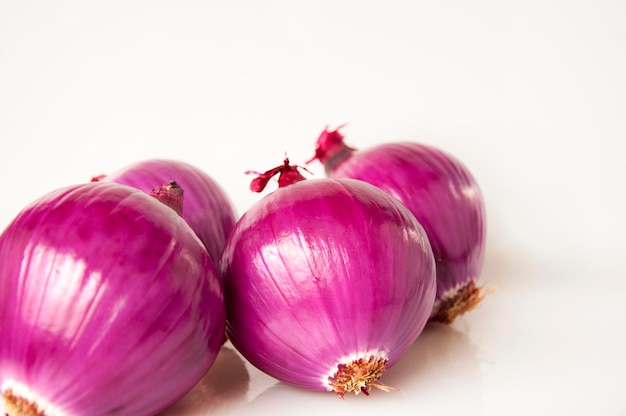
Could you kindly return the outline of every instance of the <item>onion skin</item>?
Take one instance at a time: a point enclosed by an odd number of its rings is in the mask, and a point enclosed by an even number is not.
[[[184,191],[184,208],[183,217],[205,245],[215,264],[217,264],[227,238],[231,231],[236,220],[236,215],[233,207],[226,193],[215,180],[202,170],[188,163],[176,160],[164,159],[149,159],[130,165],[108,175],[97,176],[94,180],[110,181],[134,187],[143,191],[149,193],[156,187],[170,181],[175,181]]]
[[[306,179],[299,171],[299,169],[305,169],[297,165],[292,165],[287,157],[283,160],[283,164],[267,171],[263,172],[247,171],[246,174],[255,174],[258,176],[252,180],[249,187],[252,192],[262,192],[273,177],[279,174],[278,183],[278,187],[284,187]]]
[[[378,379],[383,370],[392,366],[402,357],[424,328],[433,305],[436,287],[434,259],[425,233],[412,214],[398,201],[369,184],[349,179],[325,179],[301,180],[270,193],[250,208],[237,223],[227,243],[220,265],[220,271],[224,279],[227,309],[227,333],[233,345],[256,367],[283,382],[305,389],[334,391],[340,396],[350,392],[367,394],[371,386],[387,389]],[[378,373],[367,384],[352,386],[333,386],[333,373],[336,379],[341,366],[371,359],[383,368],[367,367]]]
[[[398,142],[381,144],[368,149],[357,150],[344,144],[342,134],[337,130],[331,131],[325,130],[318,139],[315,159],[319,159],[325,166],[327,176],[335,178],[353,178],[370,183],[399,199],[416,217],[427,233],[434,253],[437,267],[437,298],[432,315],[432,320],[448,324],[453,322],[456,318],[474,308],[486,294],[477,284],[482,267],[485,247],[486,225],[484,200],[477,182],[465,165],[455,157],[431,146],[413,142]]]
[[[0,237],[0,340],[0,384],[9,411],[30,400],[17,415],[153,415],[177,401],[197,383],[212,365],[221,346],[225,322],[223,287],[214,265],[204,246],[185,221],[172,210],[152,197],[134,188],[113,183],[97,182],[63,188],[45,195],[22,210]]]

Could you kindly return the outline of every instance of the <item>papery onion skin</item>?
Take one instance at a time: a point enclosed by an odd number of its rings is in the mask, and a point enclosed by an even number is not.
[[[217,182],[201,169],[189,163],[177,160],[167,159],[148,159],[130,165],[108,175],[102,175],[94,179],[105,181],[110,181],[131,186],[148,193],[153,189],[169,181],[175,181],[184,190],[185,194],[183,217],[205,245],[215,264],[217,264],[227,238],[231,231],[237,218],[234,208],[226,192]]]
[[[222,282],[204,246],[184,220],[171,209],[142,191],[119,184],[103,182],[66,187],[45,195],[22,210],[0,237],[0,384],[3,396],[16,395],[28,400],[38,399],[32,409],[47,415],[153,415],[178,400],[198,382],[214,362],[222,342],[225,320],[225,311]],[[14,404],[7,402],[7,411]]]
[[[437,298],[433,312],[432,320],[450,324],[459,316],[472,309],[481,301],[485,294],[476,282],[479,278],[483,263],[486,239],[486,217],[484,199],[477,182],[467,167],[455,157],[439,149],[416,142],[391,142],[360,150],[347,146],[339,129],[332,131],[325,129],[318,139],[315,159],[319,159],[324,164],[327,176],[335,178],[345,177],[361,180],[372,184],[397,198],[410,209],[424,228],[429,238],[437,265]]]
[[[220,272],[224,278],[227,308],[227,333],[234,346],[256,367],[283,382],[310,390],[333,390],[330,379],[342,363],[349,364],[352,360],[377,358],[388,368],[397,363],[422,331],[433,305],[436,290],[434,259],[425,233],[412,214],[398,201],[371,185],[350,179],[312,179],[300,181],[272,192],[254,205],[240,219],[229,239],[220,264]],[[366,393],[376,382],[356,391]],[[341,397],[345,392],[335,390]]]

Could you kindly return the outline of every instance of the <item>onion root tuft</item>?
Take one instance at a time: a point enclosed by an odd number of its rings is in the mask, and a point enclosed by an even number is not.
[[[436,303],[430,318],[430,322],[436,322],[446,324],[450,324],[454,322],[456,318],[476,308],[494,289],[487,290],[482,286],[478,286],[474,280],[470,281]]]
[[[4,394],[6,408],[8,412],[8,415],[15,416],[47,416],[44,412],[40,410],[36,404],[29,401],[13,393],[12,389],[8,389]]]
[[[328,377],[329,384],[332,389],[339,397],[343,399],[346,393],[355,393],[356,396],[361,393],[368,395],[371,388],[374,387],[384,391],[389,392],[395,389],[379,382],[379,379],[386,369],[387,359],[383,357],[378,357],[373,354],[367,357],[356,359],[347,364],[338,364],[337,370],[333,376]]]

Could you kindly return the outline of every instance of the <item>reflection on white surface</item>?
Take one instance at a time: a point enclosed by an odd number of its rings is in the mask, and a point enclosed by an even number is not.
[[[252,367],[227,345],[230,363],[224,361],[213,380],[230,377],[228,367],[234,364],[232,376],[237,382],[237,394],[204,398],[207,411],[192,414],[241,415],[293,415],[358,414],[436,415],[620,414],[626,407],[621,388],[626,381],[626,360],[616,360],[622,353],[626,332],[622,325],[626,312],[620,293],[600,287],[589,278],[594,270],[580,269],[567,258],[535,258],[521,252],[514,256],[501,256],[497,252],[487,258],[484,271],[485,284],[497,288],[478,308],[450,326],[429,324],[405,357],[386,373],[380,381],[398,390],[390,393],[373,389],[370,396],[347,396],[343,401],[331,393],[305,391],[278,382]],[[597,273],[612,273],[612,281],[619,282],[619,271],[624,272],[624,267],[608,267],[604,270],[598,268]],[[246,365],[250,380],[241,378],[240,365]]]
[[[618,263],[605,262],[599,267],[600,261],[590,256],[586,267],[574,257],[531,256],[523,252],[504,255],[494,250],[485,262],[484,279],[488,286],[496,285],[496,289],[479,307],[450,326],[429,325],[404,358],[385,373],[381,381],[399,390],[389,393],[373,389],[370,396],[348,396],[343,401],[330,392],[312,392],[290,387],[262,373],[244,360],[228,343],[223,346],[214,365],[200,383],[186,397],[159,416],[192,415],[274,415],[377,414],[478,415],[524,415],[581,414],[622,415],[626,409],[626,399],[621,388],[626,384],[626,360],[622,358],[626,345],[626,306],[622,299],[626,267]]]
[[[389,393],[374,389],[369,396],[347,396],[342,400],[332,393],[303,391],[280,383],[274,385],[264,391],[248,403],[242,414],[248,415],[277,413],[282,414],[366,414],[375,413],[384,414],[393,408],[393,414],[452,414],[465,413],[467,409],[480,412],[482,399],[482,387],[479,363],[476,348],[472,346],[466,335],[451,327],[435,325],[429,326],[403,359],[380,379],[387,385],[398,390]],[[276,409],[276,403],[281,403],[280,409]],[[454,400],[450,400],[450,395],[454,395]]]
[[[213,365],[200,382],[186,395],[175,404],[157,416],[196,416],[221,413],[232,413],[245,402],[249,384],[249,375],[242,359],[230,346],[223,345]]]

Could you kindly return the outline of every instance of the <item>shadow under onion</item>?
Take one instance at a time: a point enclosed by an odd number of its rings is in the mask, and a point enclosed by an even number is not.
[[[381,382],[395,389],[388,393],[377,389],[372,389],[369,397],[362,395],[346,395],[343,401],[331,392],[310,391],[290,386],[279,382],[261,393],[241,409],[241,415],[280,414],[311,414],[306,411],[307,404],[315,404],[315,414],[340,414],[346,412],[353,414],[383,414],[393,407],[394,415],[436,414],[463,413],[468,409],[475,411],[482,409],[482,389],[479,351],[466,334],[452,326],[439,324],[428,324],[421,335],[404,357],[381,377]]]
[[[453,326],[434,323],[429,323],[406,356],[388,372],[387,383],[397,387],[408,396],[413,397],[412,401],[423,414],[461,414],[469,412],[481,415],[483,406],[483,385],[481,368],[482,358],[480,351],[467,334]]]
[[[195,387],[177,402],[162,412],[158,416],[183,416],[205,415],[216,410],[230,407],[244,402],[248,390],[250,377],[242,359],[233,349],[227,346],[222,346],[218,355],[213,365],[202,379],[197,383]]]

